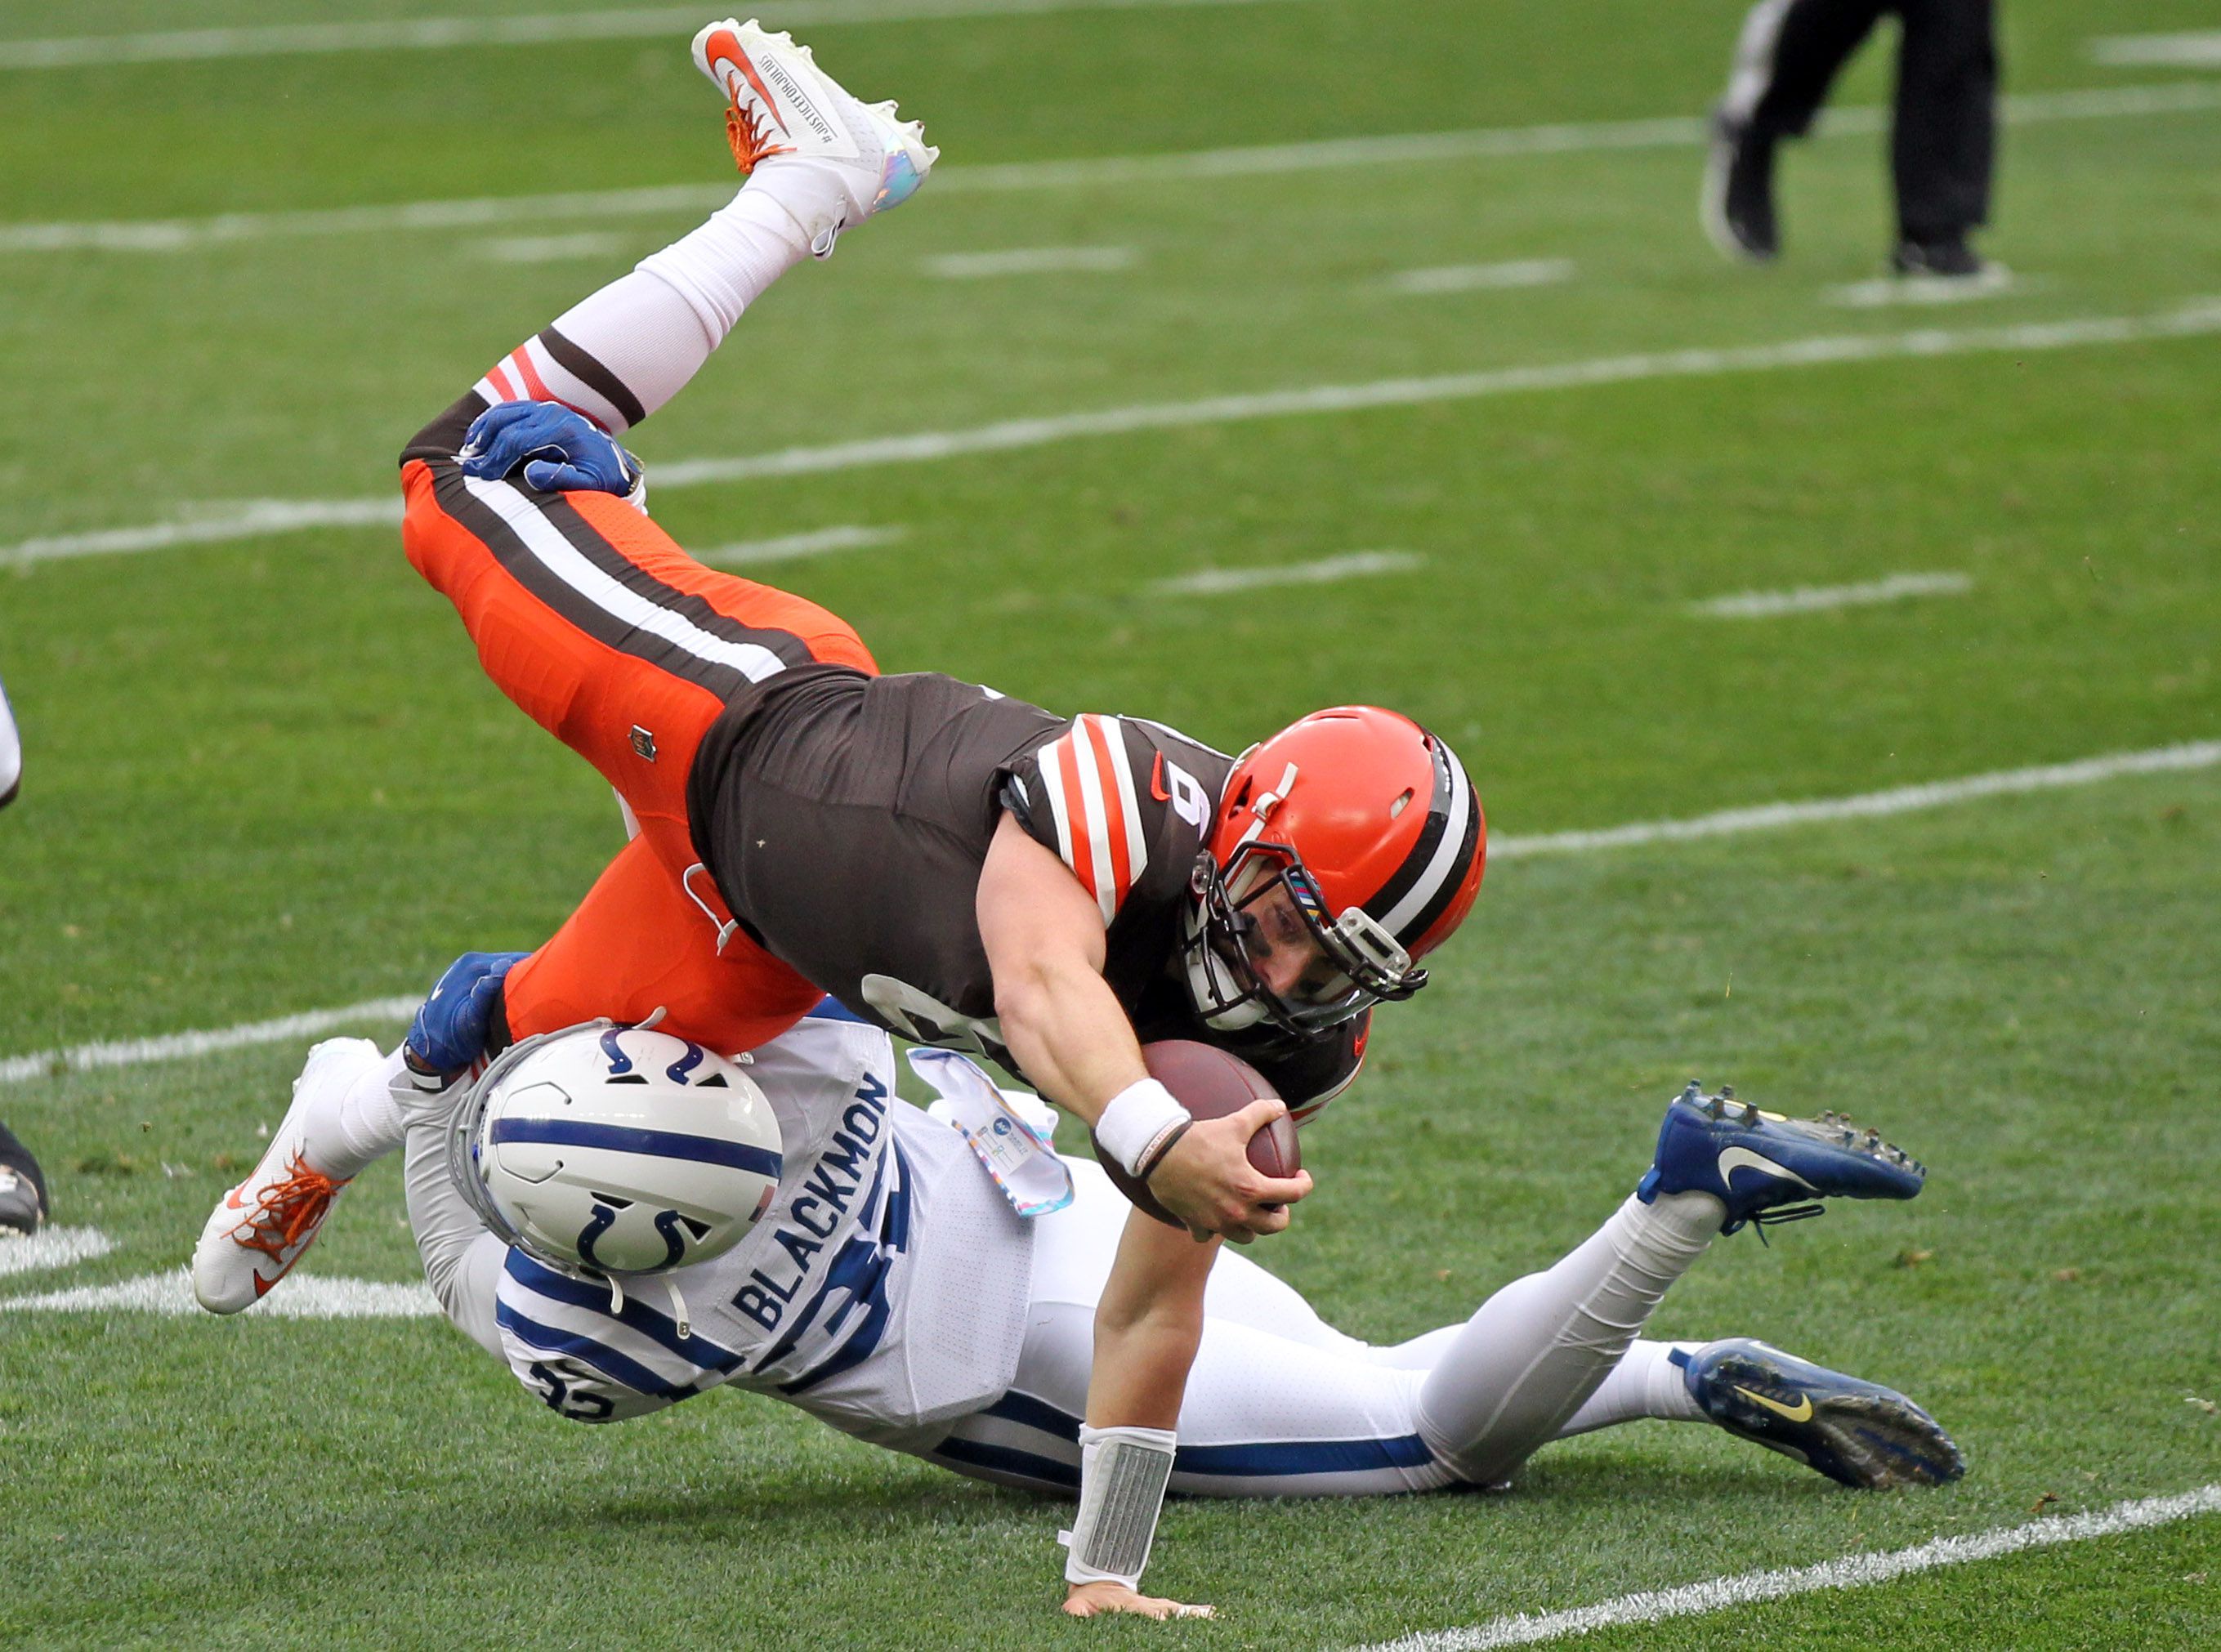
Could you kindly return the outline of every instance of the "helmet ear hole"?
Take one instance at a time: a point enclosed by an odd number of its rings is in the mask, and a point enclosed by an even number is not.
[[[1392,802],[1389,810],[1389,816],[1392,820],[1398,819],[1412,801],[1416,794],[1413,789],[1406,788]]]

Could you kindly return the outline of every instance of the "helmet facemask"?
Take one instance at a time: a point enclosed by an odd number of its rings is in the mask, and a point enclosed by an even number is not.
[[[1378,1002],[1407,999],[1426,984],[1427,972],[1414,967],[1407,951],[1361,906],[1333,916],[1298,851],[1291,845],[1254,839],[1238,845],[1223,869],[1208,852],[1199,856],[1191,879],[1194,899],[1182,957],[1192,999],[1207,1025],[1229,1031],[1267,1022],[1298,1038],[1319,1037],[1364,1013]],[[1271,949],[1256,912],[1283,895],[1318,949],[1319,960],[1292,992],[1274,992],[1257,967]]]

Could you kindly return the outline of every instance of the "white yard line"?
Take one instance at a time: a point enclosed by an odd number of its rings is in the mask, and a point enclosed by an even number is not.
[[[1853,606],[1884,604],[1922,596],[1964,594],[1973,588],[1971,577],[1955,573],[1894,574],[1874,581],[1824,587],[1798,587],[1780,591],[1736,593],[1692,603],[1689,611],[1700,616],[1736,619],[1769,617]]]
[[[288,1277],[285,1288],[243,1311],[256,1317],[324,1318],[437,1317],[442,1311],[429,1288],[421,1282],[404,1284],[297,1273]],[[167,1273],[143,1275],[106,1285],[74,1287],[51,1292],[0,1298],[0,1311],[141,1311],[175,1317],[205,1315],[193,1296],[188,1271],[179,1268]]]
[[[1892,1552],[1849,1555],[1810,1567],[1732,1574],[1673,1588],[1624,1596],[1591,1606],[1545,1613],[1498,1618],[1473,1627],[1421,1633],[1361,1649],[1361,1652],[1486,1652],[1494,1649],[1542,1643],[1626,1625],[1642,1624],[1767,1602],[1824,1590],[1869,1586],[1941,1568],[1980,1561],[2041,1548],[2096,1540],[2221,1512],[2221,1483],[2183,1493],[2124,1502],[2109,1508],[1972,1535],[1939,1538]]]
[[[178,519],[141,526],[37,537],[0,549],[0,570],[97,554],[141,552],[196,543],[222,542],[321,527],[397,525],[403,518],[404,503],[397,494],[383,498],[314,501],[254,500],[240,506],[197,508]]]
[[[1381,135],[1204,151],[970,166],[949,162],[936,168],[929,186],[936,195],[1030,191],[1607,151],[1693,147],[1706,141],[1706,122],[1695,117],[1671,117]],[[687,184],[605,191],[435,200],[339,208],[232,213],[201,218],[0,223],[0,253],[78,251],[169,252],[243,241],[415,230],[472,228],[496,224],[705,212],[730,198],[730,184]],[[2003,100],[2002,116],[2011,124],[2191,113],[2221,109],[2221,85],[2201,81],[2164,85],[2093,89],[2015,96]],[[1831,109],[1817,136],[1870,135],[1882,128],[1886,111],[1874,107]]]
[[[2205,741],[1908,786],[1848,797],[1737,809],[1687,819],[1526,836],[1493,835],[1488,847],[1491,860],[1594,851],[1734,835],[1845,819],[1895,815],[1993,797],[2088,785],[2125,776],[2201,770],[2221,765],[2221,741]],[[418,999],[391,998],[224,1029],[100,1043],[0,1059],[0,1083],[34,1079],[53,1071],[120,1067],[282,1041],[366,1022],[398,1023],[413,1015]]]
[[[31,1235],[19,1237],[0,1236],[0,1277],[55,1269],[105,1255],[113,1248],[111,1242],[98,1230],[87,1227],[48,1227]]]
[[[1023,248],[935,255],[923,260],[922,266],[927,274],[942,279],[979,279],[1018,275],[1116,272],[1129,269],[1139,261],[1134,247],[1112,246]]]
[[[210,1030],[197,1030],[146,1038],[98,1042],[67,1048],[0,1059],[0,1083],[19,1082],[53,1073],[128,1067],[153,1061],[195,1056],[308,1036],[359,1023],[407,1022],[422,1002],[421,997],[394,997]]]
[[[749,455],[665,462],[650,468],[651,485],[664,490],[769,477],[820,473],[885,465],[938,462],[973,455],[1029,449],[1072,441],[1296,416],[1314,416],[1611,385],[1979,354],[2028,354],[2067,348],[2136,343],[2221,334],[2221,298],[2207,297],[2146,316],[2086,317],[1984,329],[1814,336],[1772,344],[1638,354],[1441,376],[1326,385],[1014,420],[964,429],[922,432]],[[399,518],[397,498],[257,503],[225,517],[203,510],[174,522],[36,539],[0,549],[0,569],[63,557],[241,538],[316,526],[387,523]]]
[[[787,535],[735,543],[693,554],[698,560],[712,566],[735,567],[800,560],[843,550],[872,548],[899,541],[908,530],[901,526],[841,525]]]
[[[2221,68],[2221,31],[2105,36],[2091,42],[2090,57],[2098,63],[2112,66],[2159,66]]]
[[[690,35],[704,21],[703,7],[623,8],[554,14],[335,22],[0,41],[0,71],[350,52],[427,50]],[[1290,3],[1292,0],[781,0],[774,17],[779,26],[821,28],[851,23],[1035,16],[1080,10],[1113,10]]]
[[[1275,566],[1206,569],[1158,581],[1150,589],[1159,594],[1179,595],[1223,594],[1281,585],[1332,583],[1352,579],[1410,571],[1423,566],[1424,557],[1401,551],[1372,551],[1343,554],[1304,563]]]
[[[1692,818],[1528,836],[1492,837],[1487,852],[1492,860],[1550,854],[1571,854],[1725,836],[1857,818],[1871,818],[1929,810],[1983,798],[2088,785],[2126,776],[2201,770],[2221,765],[2221,741],[2206,741],[1911,785],[1848,797],[1743,807]]]
[[[1576,272],[1573,260],[1564,259],[1538,259],[1484,264],[1411,269],[1396,273],[1378,284],[1385,291],[1402,296],[1437,296],[1480,291],[1525,288],[1560,284],[1571,279]]]

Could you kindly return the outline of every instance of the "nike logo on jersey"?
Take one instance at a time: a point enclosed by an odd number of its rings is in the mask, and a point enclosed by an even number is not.
[[[1151,796],[1157,802],[1167,802],[1171,801],[1171,793],[1164,787],[1165,757],[1160,750],[1154,755],[1150,781]]]
[[[1717,1156],[1717,1167],[1723,1187],[1732,1189],[1732,1173],[1739,1167],[1756,1170],[1768,1176],[1787,1180],[1801,1187],[1812,1188],[1812,1184],[1777,1163],[1746,1148],[1736,1147],[1725,1149]]]
[[[1800,1394],[1799,1405],[1792,1407],[1737,1384],[1734,1391],[1750,1401],[1792,1423],[1805,1423],[1814,1416],[1814,1406],[1808,1394]]]

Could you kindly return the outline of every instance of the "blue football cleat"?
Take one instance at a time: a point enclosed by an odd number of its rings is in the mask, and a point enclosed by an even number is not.
[[[1766,1224],[1821,1215],[1820,1199],[1834,1197],[1907,1199],[1918,1195],[1924,1183],[1925,1169],[1872,1129],[1858,1130],[1845,1116],[1830,1112],[1812,1120],[1794,1120],[1734,1100],[1731,1087],[1705,1098],[1695,1080],[1669,1105],[1659,1137],[1654,1164],[1638,1186],[1636,1196],[1648,1204],[1661,1193],[1704,1192],[1720,1198],[1728,1208],[1722,1232],[1733,1233],[1749,1222]]]
[[[1891,1389],[1800,1360],[1756,1340],[1739,1338],[1711,1342],[1691,1355],[1676,1349],[1670,1358],[1683,1367],[1687,1390],[1710,1418],[1736,1436],[1787,1455],[1846,1486],[1864,1489],[1938,1485],[1960,1479],[1965,1472],[1965,1458],[1946,1432],[1917,1403]]]

